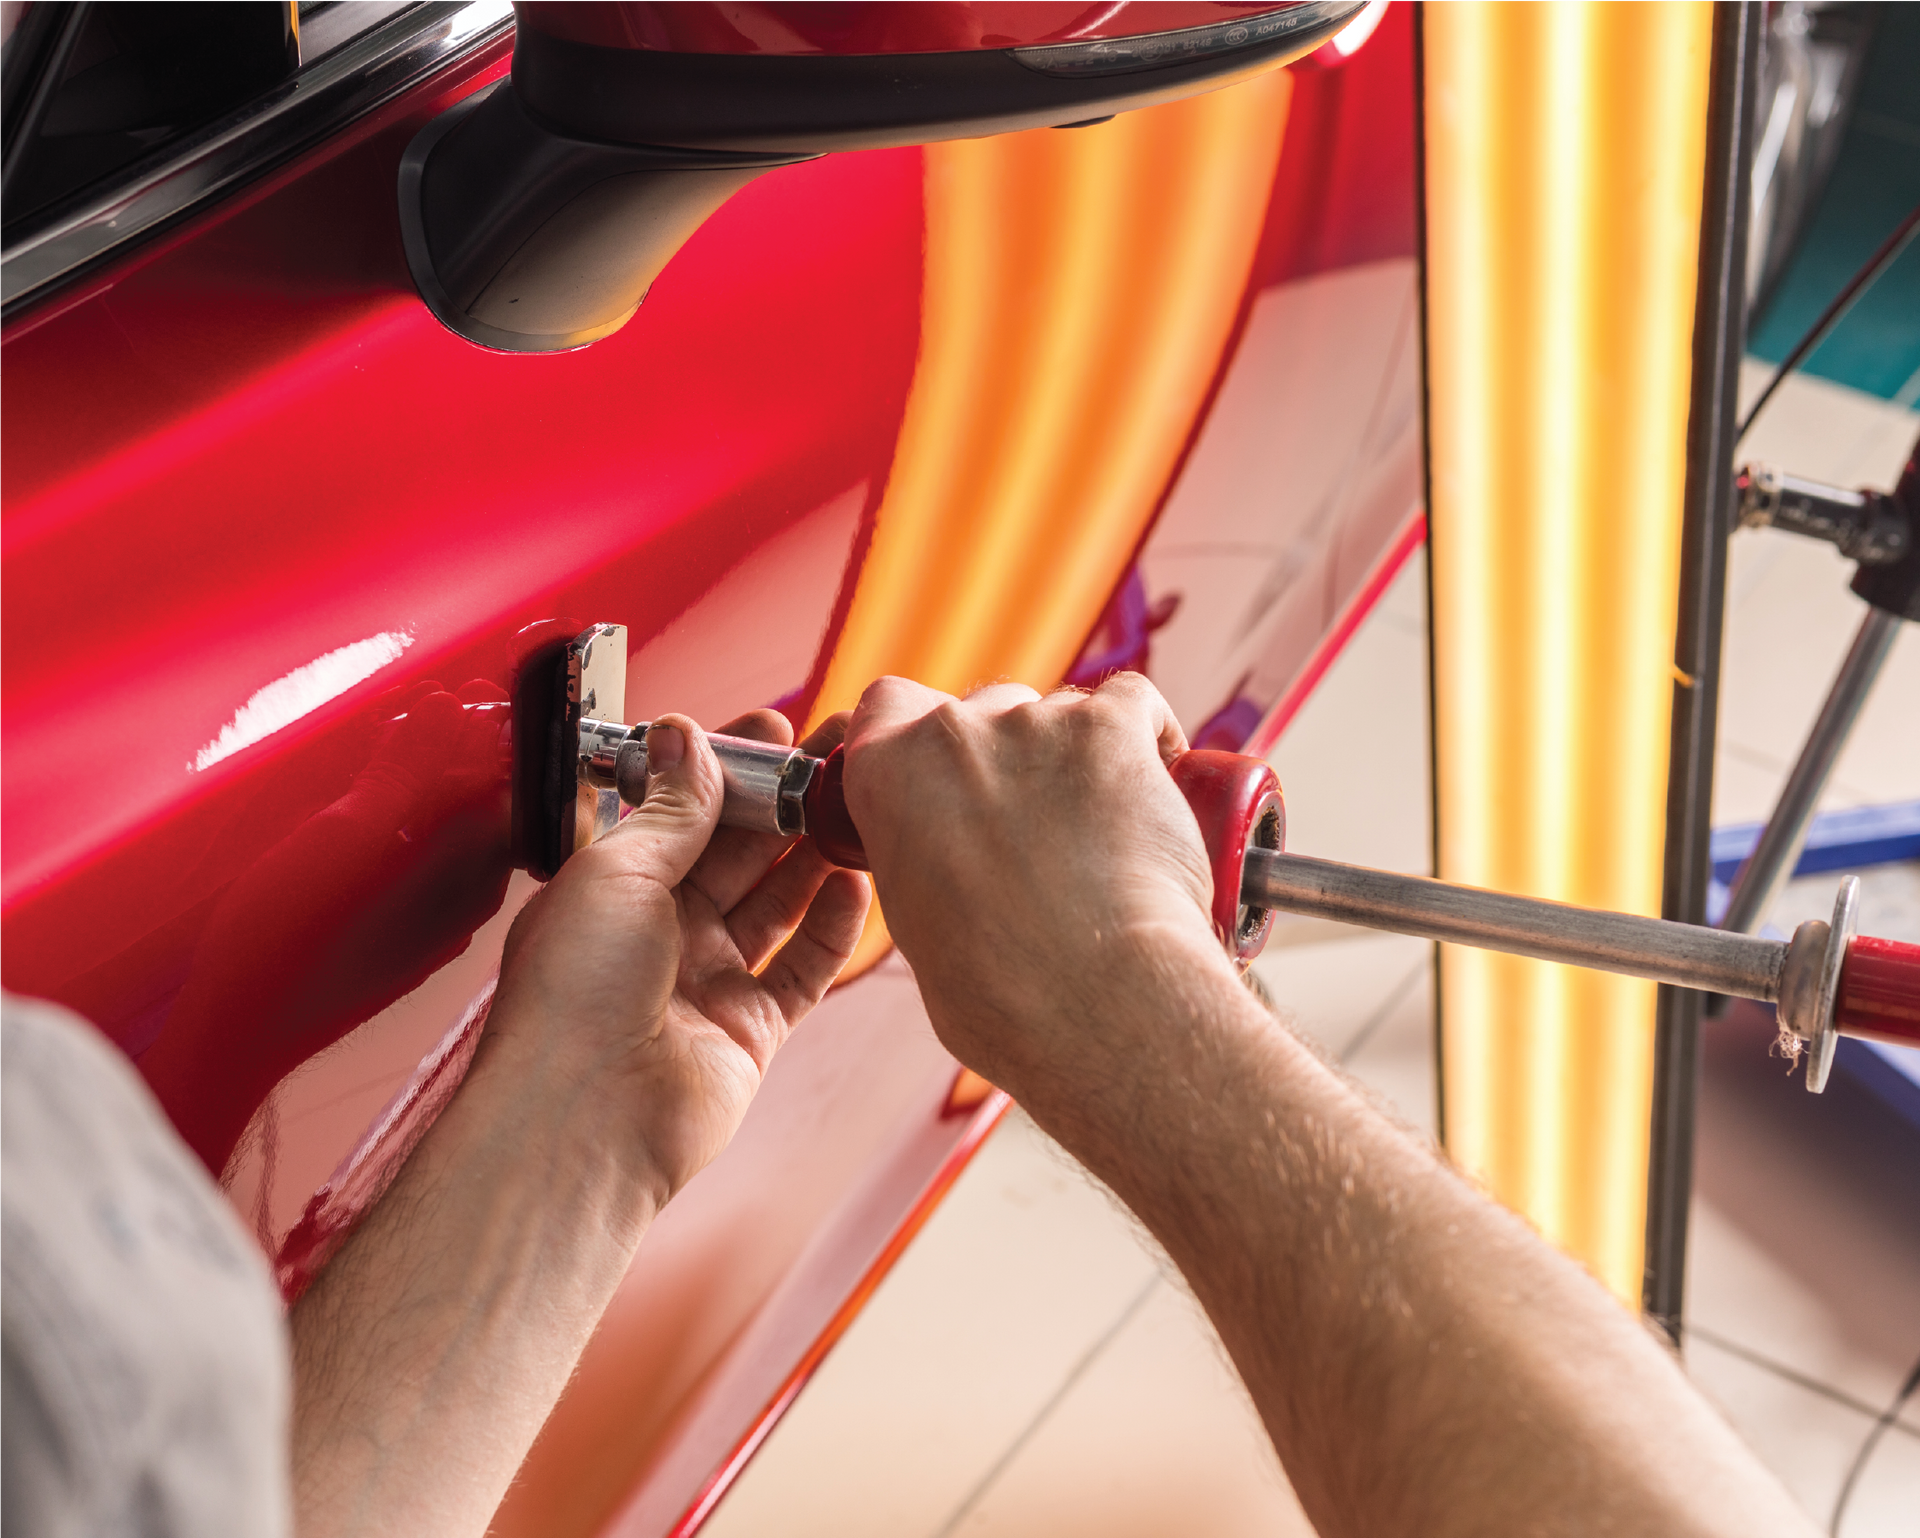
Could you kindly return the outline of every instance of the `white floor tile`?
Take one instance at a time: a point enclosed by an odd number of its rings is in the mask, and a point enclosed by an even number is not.
[[[1363,1027],[1364,1034],[1351,1039],[1341,1057],[1346,1070],[1379,1098],[1403,1126],[1429,1139],[1438,1135],[1438,1076],[1433,1026],[1434,1010],[1432,946],[1422,946],[1424,952],[1396,982],[1394,992]]]
[[[1688,1271],[1689,1369],[1746,1439],[1823,1525],[1850,1451],[1920,1357],[1920,1165],[1913,1157],[1913,1131],[1858,1085],[1837,1072],[1824,1096],[1810,1096],[1779,1058],[1768,1056],[1769,1016],[1756,1008],[1738,1007],[1708,1029],[1700,1103]],[[1863,1482],[1860,1508],[1850,1515],[1845,1531],[1855,1535],[1920,1531],[1920,1500],[1910,1482],[1903,1522],[1880,1522]],[[1887,1446],[1876,1457],[1875,1488],[1886,1492],[1920,1471],[1914,1452]],[[1920,1436],[1920,1404],[1910,1405],[1902,1422]]]
[[[1203,1534],[1210,1538],[1308,1538],[1313,1530],[1288,1485],[1249,1401],[1200,1308],[1175,1282],[1155,1282],[1109,1343],[963,1513],[941,1532],[970,1538],[1164,1538],[1171,1534]]]
[[[1715,783],[1715,821],[1723,825],[1766,818],[1868,607],[1847,589],[1853,567],[1829,547],[1772,529],[1742,531],[1732,541],[1719,725],[1721,749]],[[1823,808],[1920,798],[1920,626],[1905,625],[1834,771]]]
[[[1913,447],[1920,416],[1911,409],[1812,375],[1796,374],[1785,381],[1739,449],[1739,463],[1765,462],[1800,475],[1844,486],[1892,487]],[[1749,357],[1742,365],[1740,398],[1744,404],[1753,401],[1773,371],[1773,366]]]
[[[1768,1017],[1739,1008],[1709,1028],[1699,1114],[1688,1276],[1689,1371],[1824,1529],[1849,1458],[1920,1352],[1920,1170],[1914,1169],[1912,1132],[1842,1074],[1822,1097],[1810,1097],[1767,1050]],[[1736,533],[1731,549],[1714,816],[1717,824],[1765,820],[1866,608],[1846,590],[1853,567],[1828,547],[1771,529]],[[1842,485],[1890,485],[1909,451],[1920,416],[1821,381],[1796,378],[1782,392],[1741,456]],[[1820,804],[1824,809],[1920,798],[1920,627],[1905,626]],[[1920,1532],[1920,1406],[1913,1406],[1863,1475],[1841,1531],[1854,1536]],[[1884,867],[1866,874],[1861,929],[1899,938],[1920,934],[1920,877],[1912,867]],[[1786,934],[1802,919],[1829,916],[1841,872],[1790,881],[1768,913],[1767,927]]]
[[[1883,1436],[1861,1471],[1837,1532],[1841,1538],[1910,1538],[1920,1526],[1920,1438],[1890,1433]]]
[[[1694,1244],[1688,1315],[1691,1326],[1718,1351],[1739,1350],[1828,1388],[1853,1403],[1879,1408],[1888,1403],[1920,1350],[1920,1316],[1914,1303],[1912,1256],[1888,1255],[1846,1215],[1824,1228],[1787,1235],[1752,1221],[1751,1194],[1728,1189],[1723,1178],[1709,1177],[1715,1194],[1701,1193],[1692,1214]],[[1765,1435],[1758,1426],[1736,1417],[1743,1434]],[[1782,1240],[1797,1240],[1799,1253],[1782,1253]],[[1920,1403],[1905,1418],[1920,1428]]]
[[[1017,1110],[1001,1125],[825,1363],[704,1530],[715,1538],[779,1533],[784,1538],[914,1538],[939,1532],[991,1468],[1025,1435],[1068,1377],[1158,1273],[1159,1260],[1129,1217]]]
[[[1857,871],[1861,884],[1856,920],[1859,933],[1920,943],[1920,862],[1903,862]],[[1762,927],[1781,937],[1790,936],[1802,920],[1831,918],[1839,885],[1847,872],[1835,871],[1796,878],[1786,883],[1768,911]]]
[[[1846,1472],[1873,1423],[1872,1416],[1697,1338],[1688,1349],[1689,1372],[1824,1532]],[[1883,1436],[1857,1483],[1840,1530],[1845,1538],[1910,1538],[1920,1523],[1920,1433],[1899,1426]]]
[[[1279,1011],[1289,1024],[1330,1056],[1343,1057],[1380,1010],[1405,993],[1411,976],[1430,956],[1431,944],[1416,939],[1343,926],[1329,926],[1337,937],[1319,944],[1270,948],[1253,963],[1256,972]]]
[[[1422,873],[1431,872],[1430,762],[1425,624],[1425,550],[1411,557],[1282,736],[1270,758],[1282,782],[1288,815],[1287,848],[1296,852],[1389,869]]]

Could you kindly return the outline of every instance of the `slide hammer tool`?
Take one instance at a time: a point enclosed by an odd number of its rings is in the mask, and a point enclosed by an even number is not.
[[[1776,1004],[1781,1025],[1807,1050],[1807,1087],[1823,1090],[1841,1033],[1920,1044],[1920,946],[1854,934],[1859,878],[1843,881],[1831,921],[1807,921],[1788,942],[1612,911],[1590,909],[1286,853],[1284,804],[1278,779],[1264,760],[1196,749],[1175,760],[1170,771],[1198,819],[1214,879],[1213,925],[1236,964],[1244,965],[1264,946],[1274,912],[1285,912],[1591,968]],[[821,760],[793,748],[710,735],[726,783],[722,824],[811,838],[835,864],[865,870],[865,856],[844,800],[840,749]],[[578,772],[581,782],[637,807],[645,795],[645,723],[634,726],[580,719]]]

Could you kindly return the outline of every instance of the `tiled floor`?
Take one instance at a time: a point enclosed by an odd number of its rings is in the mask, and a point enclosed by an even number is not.
[[[715,1538],[894,1538],[1295,1534],[1309,1530],[1210,1327],[1144,1234],[1103,1191],[1017,1112],[992,1139],[706,1527]],[[1920,1136],[1850,1082],[1814,1101],[1752,1042],[1756,1028],[1733,1018],[1709,1040],[1690,1280],[1689,1371],[1824,1528],[1850,1459],[1920,1348]],[[1426,871],[1429,857],[1423,571],[1417,560],[1403,573],[1291,728],[1274,757],[1288,792],[1290,848],[1391,868]],[[1762,819],[1859,615],[1837,557],[1776,534],[1737,538],[1730,601],[1718,820]],[[1429,948],[1420,942],[1301,920],[1283,921],[1259,968],[1290,1016],[1415,1129],[1432,1128],[1434,1095]],[[1920,420],[1816,383],[1794,386],[1755,448],[1806,474],[1886,483]],[[1827,805],[1920,798],[1920,636],[1909,626],[1838,774]],[[1920,1532],[1920,1404],[1883,1438],[1856,1487],[1842,1530],[1852,1538]],[[1920,934],[1920,876],[1880,877],[1875,912]],[[1781,923],[1831,903],[1832,879],[1790,886],[1775,916]]]
[[[1721,824],[1763,820],[1866,608],[1846,587],[1853,568],[1832,548],[1768,529],[1742,531],[1731,541],[1714,819]],[[1756,425],[1741,457],[1838,484],[1891,487],[1913,446],[1920,415],[1812,377],[1791,379]],[[1835,771],[1825,807],[1871,804],[1920,797],[1920,629],[1908,625],[1895,646],[1874,695]],[[1749,365],[1746,394],[1755,394],[1758,372]]]
[[[1688,1298],[1690,1372],[1824,1528],[1862,1440],[1920,1354],[1920,1135],[1843,1074],[1817,1099],[1751,1043],[1767,1026],[1737,1012],[1710,1029],[1700,1118]],[[1765,529],[1736,535],[1731,555],[1715,820],[1724,823],[1763,820],[1865,609],[1845,588],[1852,568],[1829,548]],[[1757,427],[1744,456],[1842,484],[1891,485],[1912,447],[1920,416],[1814,379],[1794,379]],[[1920,627],[1905,626],[1822,802],[1823,809],[1920,799]],[[1920,1533],[1920,1403],[1911,1403],[1860,1473],[1840,1530],[1851,1537]],[[1861,909],[1865,931],[1920,940],[1920,866],[1869,872]],[[1791,882],[1767,922],[1786,934],[1802,919],[1829,915],[1840,873]]]

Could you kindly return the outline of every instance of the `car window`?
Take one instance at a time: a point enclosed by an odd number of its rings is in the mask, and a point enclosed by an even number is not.
[[[26,86],[39,77],[49,49],[64,30],[73,7],[69,5],[5,0],[0,5],[0,113],[3,123],[6,162],[13,163],[19,142],[16,126],[24,119],[23,107],[27,104]]]
[[[286,0],[0,0],[0,143],[0,228],[20,227],[91,185],[220,116],[285,78],[298,66],[298,18]]]

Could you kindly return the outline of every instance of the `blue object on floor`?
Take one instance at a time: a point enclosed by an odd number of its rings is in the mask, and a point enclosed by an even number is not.
[[[1920,858],[1920,800],[1884,805],[1842,809],[1816,815],[1794,873],[1798,876]],[[1765,824],[1755,823],[1714,828],[1709,838],[1714,880],[1730,885],[1742,862],[1752,853]]]
[[[1920,859],[1920,801],[1830,811],[1816,816],[1793,874],[1799,876]],[[1725,912],[1731,883],[1745,859],[1751,854],[1765,825],[1755,822],[1713,829],[1709,839],[1712,874],[1707,905],[1707,921],[1717,926]]]

